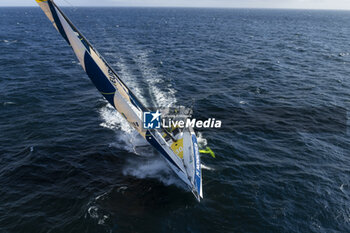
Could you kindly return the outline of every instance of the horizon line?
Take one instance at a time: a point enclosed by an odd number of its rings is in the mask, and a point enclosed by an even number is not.
[[[284,8],[278,7],[229,7],[231,6],[225,7],[201,6],[140,6],[123,6],[111,5],[95,6],[91,5],[91,6],[87,5],[83,6],[69,5],[64,4],[59,6],[61,7],[74,8],[103,8],[107,7],[109,8],[113,7],[114,8],[194,8],[215,9],[252,9],[273,10],[323,10],[328,11],[326,10],[333,11],[350,11],[350,9],[338,8],[292,8],[282,7]],[[13,5],[5,6],[1,6],[0,4],[0,8],[5,8],[9,7],[16,8],[16,7],[23,8],[27,7],[28,8],[35,8],[40,7],[34,5],[28,6],[24,5],[20,6]]]

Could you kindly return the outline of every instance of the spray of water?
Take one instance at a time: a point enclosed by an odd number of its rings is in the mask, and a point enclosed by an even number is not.
[[[100,125],[115,131],[116,137],[114,142],[109,145],[138,154],[142,158],[132,158],[128,159],[123,169],[123,175],[130,175],[142,179],[150,178],[159,180],[166,185],[176,185],[179,187],[184,187],[182,183],[173,173],[167,164],[137,132],[129,125],[127,121],[106,102],[106,106],[102,107],[99,112],[103,121]],[[165,107],[173,106],[177,102],[175,96],[175,91],[170,85],[166,85],[164,78],[158,73],[156,68],[151,63],[149,60],[149,55],[146,51],[137,52],[132,52],[135,60],[142,74],[144,82],[148,84],[146,88],[149,88],[154,106]],[[119,59],[119,62],[115,64],[119,69],[119,74],[134,93],[145,103],[147,103],[142,94],[141,89],[137,80],[128,67],[123,59]],[[199,133],[198,141],[201,147],[205,147],[207,143],[205,139]]]

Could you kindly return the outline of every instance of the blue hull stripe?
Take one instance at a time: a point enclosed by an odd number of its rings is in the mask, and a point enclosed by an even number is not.
[[[198,194],[199,194],[200,190],[201,180],[201,168],[199,155],[198,146],[197,140],[195,135],[192,135],[193,150],[194,154],[195,170],[195,182]]]

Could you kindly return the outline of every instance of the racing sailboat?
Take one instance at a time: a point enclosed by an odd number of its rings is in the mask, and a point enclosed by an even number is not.
[[[162,127],[154,128],[147,128],[144,124],[144,115],[151,112],[150,110],[145,107],[124,83],[112,68],[90,43],[79,31],[57,5],[51,0],[36,0],[36,1],[57,30],[72,48],[84,70],[98,90],[111,105],[137,130],[139,134],[155,148],[161,155],[172,169],[195,196],[198,201],[203,198],[202,187],[201,165],[198,145],[196,136],[194,131],[191,127],[183,128],[173,128],[169,130]],[[160,116],[158,110],[153,116],[156,118]]]

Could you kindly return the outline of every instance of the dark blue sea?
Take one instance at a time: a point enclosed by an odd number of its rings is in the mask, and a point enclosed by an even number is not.
[[[106,59],[130,88],[148,106],[163,107],[190,106],[196,118],[214,118],[223,120],[222,129],[197,129],[201,148],[208,146],[217,154],[215,159],[207,155],[202,155],[204,199],[200,203],[185,189],[160,156],[136,134],[98,92],[81,67],[71,49],[38,7],[28,8],[0,8],[0,233],[34,233],[172,232],[350,232],[350,143],[347,112],[350,107],[350,11],[336,11],[164,8],[63,8],[64,12]]]

